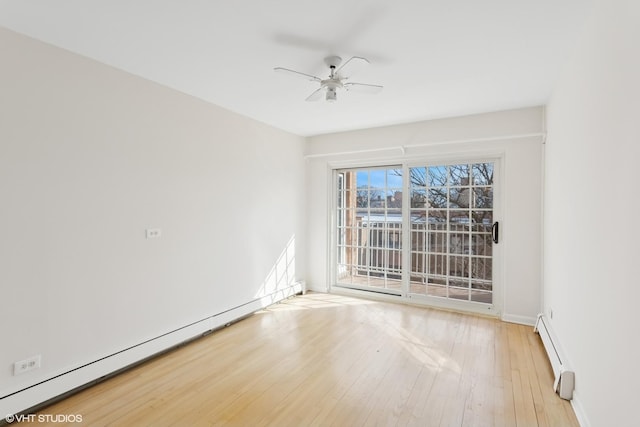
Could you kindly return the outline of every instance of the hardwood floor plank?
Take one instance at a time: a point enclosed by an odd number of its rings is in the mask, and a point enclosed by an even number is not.
[[[43,414],[82,414],[85,425],[112,426],[210,426],[214,425],[291,426],[472,426],[579,426],[569,403],[559,398],[552,389],[553,378],[538,337],[530,327],[505,323],[495,319],[426,308],[330,295],[310,293],[276,304],[228,327],[165,354],[44,409]]]
[[[509,341],[513,351],[511,361],[512,371],[518,374],[512,374],[515,406],[516,410],[516,424],[520,426],[538,425],[530,378],[530,372],[533,368],[528,357],[529,349],[526,347],[527,341],[522,339],[521,331],[526,326],[518,325],[514,325],[509,332]],[[529,334],[533,332],[527,327]]]
[[[539,392],[544,406],[543,412],[549,426],[562,427],[580,427],[571,407],[566,401],[559,399],[557,395],[553,390],[552,385],[554,380],[552,369],[540,338],[537,334],[528,334],[527,336],[534,366],[534,372],[538,379]]]

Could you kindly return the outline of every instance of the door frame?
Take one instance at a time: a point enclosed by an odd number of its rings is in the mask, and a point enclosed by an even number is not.
[[[504,257],[508,231],[504,213],[505,179],[504,172],[505,151],[485,150],[481,151],[448,153],[430,156],[424,155],[394,157],[382,160],[354,160],[328,162],[329,175],[328,226],[328,259],[327,273],[328,281],[327,288],[330,293],[344,294],[391,301],[415,304],[500,317],[502,312],[505,292],[504,285],[505,270],[504,265]],[[410,167],[433,165],[447,165],[465,163],[481,163],[491,161],[494,165],[494,196],[493,221],[500,222],[500,242],[493,246],[492,304],[480,303],[442,298],[408,294],[410,269],[403,269],[402,290],[399,294],[393,293],[377,292],[373,290],[337,286],[337,189],[338,171],[345,169],[360,169],[399,166],[403,169],[403,175],[406,176]],[[410,227],[403,225],[403,267],[410,258]],[[403,197],[403,215],[410,211],[410,197]],[[409,181],[405,179],[403,183],[403,192],[409,195]]]

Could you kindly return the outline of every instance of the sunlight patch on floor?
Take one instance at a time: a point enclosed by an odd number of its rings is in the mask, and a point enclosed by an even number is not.
[[[273,312],[294,311],[333,308],[344,306],[371,306],[374,310],[370,312],[372,316],[368,321],[372,322],[394,340],[415,360],[433,372],[449,371],[458,375],[461,371],[461,367],[444,351],[433,341],[425,337],[419,337],[406,328],[400,326],[383,315],[378,316],[375,306],[380,302],[339,295],[316,293],[308,293],[304,295],[291,297],[268,307],[261,311],[262,313]]]
[[[309,309],[331,308],[343,306],[347,305],[351,306],[356,305],[367,305],[376,304],[376,302],[372,301],[336,295],[326,294],[308,293],[302,296],[297,296],[283,300],[266,308],[265,310],[274,311],[302,310]]]

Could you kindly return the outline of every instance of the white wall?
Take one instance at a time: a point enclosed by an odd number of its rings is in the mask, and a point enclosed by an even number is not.
[[[636,0],[599,0],[578,46],[553,94],[548,107],[548,141],[546,146],[544,295],[545,311],[553,310],[552,326],[576,375],[575,406],[584,426],[638,426],[637,399],[640,380],[637,308],[640,297],[638,274],[640,231],[638,224],[638,162],[640,158],[640,3]]]
[[[0,313],[0,412],[16,411],[15,405],[3,406],[7,395],[113,353],[270,294],[304,276],[304,180],[303,139],[106,66],[0,28],[0,283],[2,306]],[[12,362],[42,354],[42,368],[19,376],[12,376]],[[162,238],[145,240],[145,228],[162,228]],[[19,404],[37,403],[27,399]]]
[[[325,292],[330,283],[327,270],[329,209],[331,167],[342,164],[387,164],[408,159],[440,159],[448,157],[464,158],[470,156],[499,155],[503,157],[502,206],[500,214],[502,243],[495,248],[502,256],[501,277],[503,281],[502,292],[496,299],[503,319],[523,323],[533,323],[541,305],[541,187],[543,109],[538,107],[525,109],[430,121],[312,137],[307,139],[307,206],[308,216],[307,287]]]

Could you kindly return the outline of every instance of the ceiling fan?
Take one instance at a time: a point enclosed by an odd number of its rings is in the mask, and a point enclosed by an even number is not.
[[[324,96],[325,100],[329,102],[335,102],[337,99],[337,90],[342,89],[348,91],[352,90],[358,92],[374,94],[380,92],[384,86],[370,84],[358,83],[347,81],[353,68],[360,64],[368,64],[369,62],[366,58],[354,56],[341,65],[342,59],[338,56],[329,56],[324,59],[325,64],[329,67],[329,76],[325,79],[312,75],[289,69],[280,67],[274,68],[274,71],[304,78],[312,82],[320,83],[320,87],[307,97],[305,101],[318,101]]]

